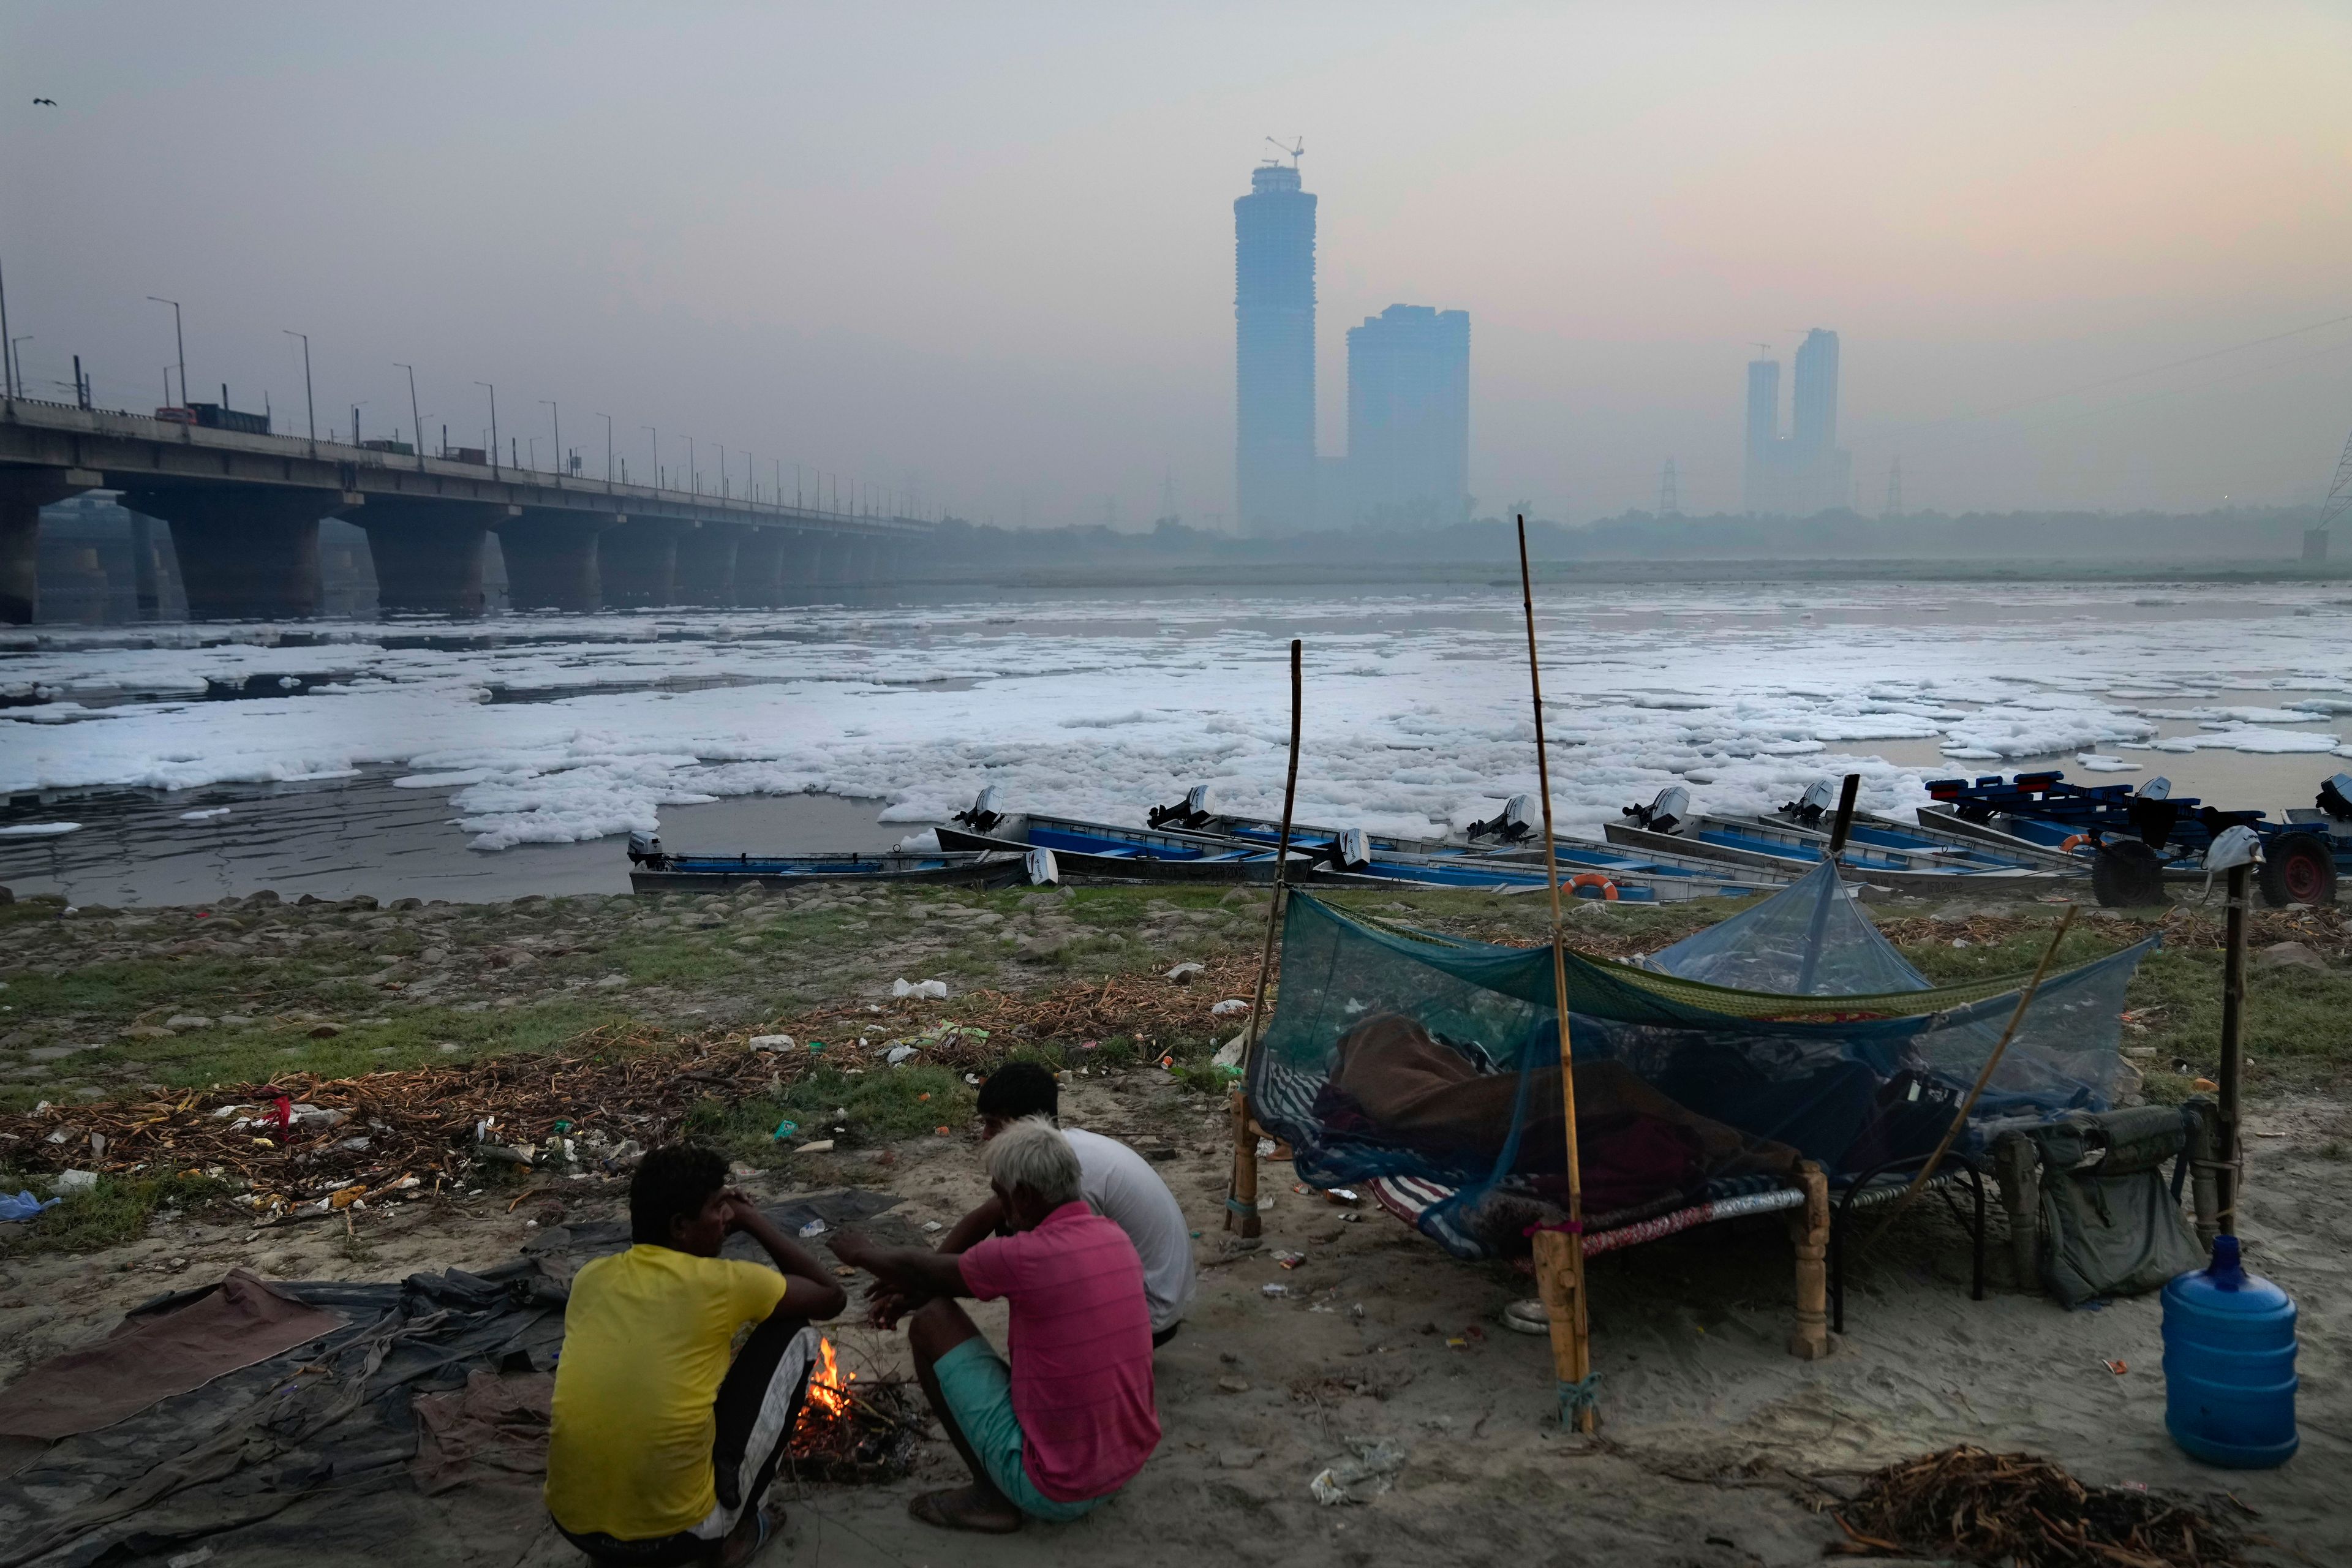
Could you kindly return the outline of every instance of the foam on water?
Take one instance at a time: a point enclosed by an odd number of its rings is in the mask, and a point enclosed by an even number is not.
[[[1129,821],[1192,783],[1213,782],[1230,810],[1277,811],[1287,731],[1286,637],[1307,639],[1307,717],[1298,816],[1408,833],[1465,824],[1536,782],[1517,595],[1496,591],[1412,595],[1055,600],[1008,616],[1003,605],[511,617],[425,647],[416,624],[306,626],[292,646],[269,627],[149,627],[43,635],[0,665],[9,689],[55,700],[0,710],[0,791],[335,778],[377,764],[403,770],[402,787],[446,791],[477,847],[570,842],[657,826],[664,806],[751,794],[818,791],[885,799],[885,821],[937,821],[992,784],[1008,806]],[[2316,589],[2184,591],[2156,623],[2125,587],[1936,590],[1895,584],[1762,592],[1724,587],[1552,589],[1540,623],[1556,796],[1566,825],[1589,827],[1679,776],[1701,784],[1710,810],[1767,809],[1825,773],[1861,772],[1866,805],[1897,811],[1924,800],[1923,777],[2054,754],[2093,772],[2132,769],[2116,750],[2325,752],[2340,747],[2330,720],[2352,710],[2352,616]],[[1934,742],[1949,765],[1922,770],[1872,756],[1873,742]],[[2284,706],[2228,701],[2265,692],[2317,693]]]

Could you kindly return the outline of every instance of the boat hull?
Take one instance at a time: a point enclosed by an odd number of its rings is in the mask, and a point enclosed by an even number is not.
[[[1903,890],[1953,890],[1960,888],[2026,891],[2053,886],[2062,879],[2056,873],[2041,869],[1993,870],[1930,869],[1847,864],[1842,858],[1842,873],[1850,879]],[[1743,867],[1801,873],[1819,861],[1818,847],[1811,856],[1783,853],[1662,833],[1621,823],[1604,824],[1604,833],[1610,843],[1651,852],[1695,854]]]
[[[757,886],[772,891],[823,883],[959,886],[994,889],[1026,885],[1031,879],[1025,851],[999,848],[982,853],[917,854],[886,853],[729,858],[688,856],[664,857],[665,865],[637,864],[630,872],[633,893],[732,892]]]

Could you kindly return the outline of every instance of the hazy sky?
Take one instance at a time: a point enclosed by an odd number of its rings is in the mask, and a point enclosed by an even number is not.
[[[1520,500],[1578,520],[1654,500],[1661,460],[1677,458],[1686,511],[1737,506],[1743,364],[1762,341],[1785,359],[1806,326],[1842,332],[1844,431],[1865,510],[1877,510],[1896,454],[1912,507],[2205,506],[2316,500],[2352,422],[2352,5],[150,5],[0,0],[0,260],[28,378],[64,385],[79,352],[107,405],[152,406],[173,352],[165,295],[184,302],[194,390],[303,417],[297,328],[311,333],[320,418],[382,436],[410,420],[400,361],[415,362],[426,428],[477,441],[496,382],[501,430],[552,446],[544,398],[560,402],[564,439],[602,472],[605,423],[639,475],[657,425],[666,463],[751,452],[889,485],[996,521],[1147,521],[1172,473],[1177,508],[1195,521],[1233,510],[1232,211],[1269,135],[1306,139],[1305,182],[1320,198],[1321,427],[1327,453],[1344,445],[1344,329],[1399,300],[1473,315],[1473,486],[1486,511]]]

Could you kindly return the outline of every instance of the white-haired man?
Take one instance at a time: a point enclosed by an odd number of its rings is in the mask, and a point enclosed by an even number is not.
[[[1061,1523],[1080,1517],[1118,1491],[1140,1470],[1160,1439],[1153,1389],[1151,1325],[1141,1263],[1126,1233],[1083,1201],[1081,1163],[1066,1139],[1045,1118],[1029,1118],[1005,1130],[987,1144],[989,1178],[1012,1234],[983,1238],[958,1256],[919,1247],[886,1248],[855,1231],[835,1236],[831,1248],[844,1262],[876,1275],[887,1314],[911,1305],[908,1342],[925,1393],[974,1479],[971,1487],[921,1495],[908,1505],[914,1517],[939,1527],[995,1532],[1015,1531],[1026,1515]],[[955,1299],[1008,1300],[1010,1363],[999,1358]]]

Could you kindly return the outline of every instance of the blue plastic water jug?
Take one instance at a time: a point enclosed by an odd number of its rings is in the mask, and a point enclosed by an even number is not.
[[[2217,1237],[2210,1268],[2174,1278],[2162,1291],[2168,1430],[2191,1457],[2217,1466],[2239,1468],[2272,1468],[2286,1462],[2300,1444],[2294,1422],[2296,1308],[2286,1293],[2270,1280],[2243,1272],[2237,1237]]]

